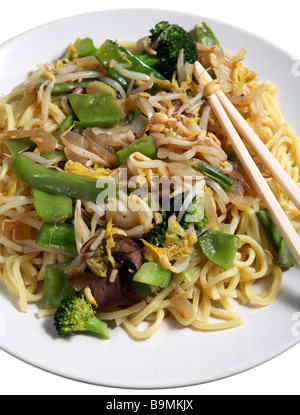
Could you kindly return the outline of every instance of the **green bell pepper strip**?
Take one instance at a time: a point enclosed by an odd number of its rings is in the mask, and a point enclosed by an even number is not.
[[[14,156],[19,153],[29,150],[37,146],[36,145],[29,137],[23,137],[25,138],[20,138],[3,141],[6,145],[12,156]]]
[[[205,257],[214,264],[223,269],[228,270],[232,268],[234,259],[238,248],[240,243],[240,238],[237,236],[220,232],[215,230],[208,230],[203,236],[199,238],[199,244]]]
[[[71,198],[65,196],[52,194],[37,189],[33,189],[33,197],[35,210],[42,219],[47,222],[52,222],[56,223],[64,221],[72,217],[73,211],[73,202]]]
[[[111,127],[116,126],[123,117],[120,109],[114,97],[110,94],[70,94],[68,97],[70,104],[76,115],[79,121],[74,121],[75,126],[82,127]]]
[[[92,56],[93,55],[97,52],[97,48],[96,48],[92,39],[88,37],[82,39],[78,37],[74,44],[74,46],[76,49],[77,53],[79,56],[80,57]]]
[[[56,249],[76,255],[78,254],[77,249],[75,237],[75,230],[73,225],[63,224],[48,223],[44,223],[39,231],[35,243],[40,247]]]
[[[272,247],[275,252],[275,257],[274,263],[278,265],[283,268],[290,268],[295,265],[295,261],[293,256],[291,252],[283,238],[279,230],[268,211],[266,209],[256,212],[256,215],[259,220],[266,235]]]
[[[55,170],[36,163],[25,156],[21,154],[17,154],[12,160],[12,168],[16,176],[24,183],[33,188],[41,190],[48,193],[62,195],[67,197],[89,201],[97,202],[98,197],[103,197],[103,199],[110,196],[115,197],[116,195],[116,184],[114,181],[110,181],[103,179],[95,179]]]
[[[73,125],[75,120],[77,119],[75,114],[73,111],[72,113],[68,115],[65,119],[59,126],[57,130],[57,131],[62,132],[66,131]]]
[[[64,270],[69,263],[63,263],[59,264],[47,265],[45,271],[44,289],[43,296],[42,308],[46,310],[58,308],[64,298],[76,294],[76,292],[67,282],[69,275],[65,274]]]
[[[164,81],[167,79],[155,70],[143,62],[129,51],[117,43],[110,40],[106,40],[100,47],[95,54],[95,56],[104,67],[110,76],[122,85],[126,89],[130,86],[130,81],[120,74],[113,68],[110,67],[110,63],[113,59],[120,64],[130,64],[130,67],[126,67],[128,70],[145,74],[149,76],[153,73],[155,79],[158,79]]]
[[[225,191],[229,192],[231,188],[231,187],[234,183],[234,181],[229,178],[216,168],[210,165],[203,161],[198,162],[193,168],[199,171],[204,175],[220,184]]]
[[[170,283],[172,274],[170,270],[166,269],[159,263],[146,262],[142,266],[133,277],[133,281],[151,285],[156,286],[163,288],[167,287]]]
[[[217,46],[222,53],[223,51],[219,41],[212,30],[206,23],[202,23],[202,25],[197,24],[194,29],[196,42],[205,45],[209,47]]]
[[[137,139],[127,146],[117,152],[117,154],[119,161],[120,165],[125,165],[127,164],[127,160],[130,155],[136,152],[138,152],[152,159],[157,159],[157,153],[155,145],[152,137],[151,136],[148,136]]]

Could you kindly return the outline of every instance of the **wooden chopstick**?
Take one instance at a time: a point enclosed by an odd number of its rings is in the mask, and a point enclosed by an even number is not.
[[[232,123],[219,98],[220,94],[215,93],[208,96],[207,99],[229,140],[240,161],[256,189],[261,199],[270,213],[274,221],[281,233],[292,253],[296,261],[300,266],[300,238],[267,183],[243,142],[237,131]],[[209,85],[213,80],[200,63],[196,61],[194,68],[194,74],[199,84]],[[264,156],[264,152],[257,154],[260,158]],[[247,122],[243,119],[245,123]]]
[[[264,144],[238,111],[222,91],[218,90],[216,94],[236,128],[252,148],[256,154],[268,169],[271,174],[276,180],[287,195],[294,203],[298,210],[300,210],[300,190],[297,184],[292,179]]]

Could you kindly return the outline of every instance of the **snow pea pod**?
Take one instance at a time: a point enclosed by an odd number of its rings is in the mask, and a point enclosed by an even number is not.
[[[80,82],[78,81],[72,82],[68,82],[57,84],[55,84],[52,90],[51,95],[57,95],[66,94],[70,92],[74,89],[78,87],[86,87],[92,82],[96,80],[94,79],[84,79],[84,80]]]
[[[42,309],[53,309],[58,308],[61,303],[63,299],[71,295],[75,295],[76,292],[67,282],[69,275],[65,274],[64,270],[69,263],[63,263],[59,264],[47,265],[45,270],[45,274],[44,287]]]
[[[62,195],[68,197],[89,201],[97,202],[98,196],[105,197],[109,195],[114,196],[116,195],[116,184],[114,181],[102,179],[95,179],[55,170],[36,163],[25,156],[21,154],[17,154],[12,160],[12,168],[16,176],[24,183],[31,187],[48,193]]]
[[[195,38],[198,43],[205,45],[209,47],[217,46],[222,53],[223,51],[219,41],[212,30],[206,23],[202,23],[202,25],[197,24],[195,27]]]
[[[110,94],[70,94],[68,97],[70,104],[79,120],[73,123],[78,127],[111,127],[116,126],[123,117],[120,109],[114,97]]]
[[[53,160],[54,158],[61,157],[61,162],[66,162],[67,160],[67,158],[64,152],[65,151],[55,150],[54,151],[45,153],[43,153],[40,155],[48,160]]]
[[[73,203],[71,198],[65,196],[52,194],[37,189],[33,189],[33,197],[35,210],[42,219],[47,222],[54,222],[56,223],[64,221],[72,217],[73,211]]]
[[[257,211],[256,215],[259,220],[262,227],[275,253],[275,257],[274,263],[283,268],[290,268],[294,267],[295,263],[294,257],[291,252],[281,234],[278,228],[274,222],[269,212],[265,209],[266,210]]]
[[[63,122],[59,125],[58,130],[58,131],[62,132],[66,131],[73,125],[75,120],[76,120],[76,116],[74,112],[73,112],[67,116]]]
[[[3,141],[12,155],[13,156],[21,152],[23,152],[33,148],[37,146],[36,145],[29,137],[23,137],[25,138],[20,138]]]
[[[36,240],[36,245],[41,247],[55,249],[77,255],[77,249],[75,235],[75,230],[73,225],[63,224],[48,223],[44,223],[38,233]]]
[[[145,74],[149,76],[153,73],[155,79],[158,79],[163,81],[167,79],[151,67],[147,65],[125,48],[117,43],[110,40],[106,40],[100,47],[95,54],[95,56],[100,62],[104,67],[111,77],[121,84],[126,90],[130,84],[130,80],[120,74],[110,65],[111,61],[115,61],[122,65],[125,64],[127,68],[131,71]]]
[[[241,239],[237,236],[220,232],[215,230],[208,230],[203,236],[199,238],[199,244],[201,248],[203,253],[209,261],[223,269],[228,270],[232,268],[233,262]]]
[[[186,281],[190,281],[190,283],[193,279],[192,275],[191,275],[190,271],[186,270],[182,272],[181,271],[180,276],[181,278]]]
[[[74,44],[75,47],[78,55],[81,57],[91,56],[95,54],[97,52],[97,48],[96,48],[92,39],[88,37],[82,39],[78,37]]]
[[[228,192],[230,191],[231,187],[234,183],[234,181],[229,178],[216,168],[209,164],[203,161],[201,161],[195,165],[194,169],[198,170],[204,175],[210,178],[215,181],[222,186],[223,189]]]
[[[130,155],[136,152],[138,152],[152,159],[157,159],[157,153],[155,145],[152,137],[150,136],[146,136],[135,140],[130,144],[117,152],[117,154],[119,161],[120,165],[125,165],[127,164],[127,160]]]
[[[85,79],[81,81],[67,82],[66,82],[55,84],[51,92],[51,95],[61,95],[70,93],[72,90],[78,87],[86,87],[92,82],[96,80],[95,78],[91,78],[89,79]],[[43,77],[41,77],[41,83],[37,85],[36,89],[36,93],[38,93],[39,88],[40,88],[43,81]],[[45,85],[44,90],[47,88]]]
[[[146,262],[142,266],[133,277],[133,281],[146,284],[157,286],[161,288],[167,287],[170,283],[172,274],[170,270],[163,267],[160,263]]]

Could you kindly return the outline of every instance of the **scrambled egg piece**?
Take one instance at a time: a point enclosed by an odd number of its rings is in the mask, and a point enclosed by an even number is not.
[[[176,215],[172,215],[169,219],[168,224],[168,228],[164,244],[162,248],[154,246],[143,240],[145,246],[144,251],[144,255],[147,260],[152,262],[156,262],[163,258],[167,258],[170,264],[174,261],[177,261],[183,258],[185,258],[191,255],[193,250],[193,247],[197,241],[197,235],[195,230],[191,227],[187,230],[185,230],[181,227],[176,218]]]
[[[164,245],[164,249],[168,249],[168,255],[170,262],[176,260],[176,261],[192,254],[193,247],[197,240],[197,235],[192,226],[187,230],[185,230],[181,227],[176,218],[176,215],[172,215],[168,222],[168,228]]]
[[[205,184],[204,189],[205,192],[209,194],[209,195],[213,197],[214,195],[213,190],[210,188]]]
[[[95,254],[92,258],[88,258],[87,257],[86,262],[89,268],[98,276],[106,278],[108,270],[108,265],[104,258],[103,259],[104,250],[103,246],[100,246]]]
[[[106,249],[108,257],[108,259],[114,268],[116,268],[116,263],[112,255],[111,250],[111,249],[115,247],[115,243],[113,237],[114,234],[118,234],[119,232],[119,230],[113,226],[112,216],[107,223],[106,232],[106,237],[105,235],[106,241]]]
[[[66,52],[69,53],[72,59],[77,59],[79,56],[77,52],[77,51],[76,47],[72,44],[69,44],[67,48],[66,47]]]
[[[102,168],[97,168],[94,170],[88,168],[78,162],[74,162],[70,160],[66,163],[65,167],[65,171],[69,173],[87,177],[94,178],[99,178],[104,176],[108,176],[111,172],[111,170],[110,169]]]

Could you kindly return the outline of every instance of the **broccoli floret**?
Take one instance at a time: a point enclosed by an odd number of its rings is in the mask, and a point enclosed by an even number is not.
[[[167,201],[169,206],[161,206],[160,212],[162,216],[163,221],[157,224],[150,230],[146,236],[146,241],[151,244],[158,247],[163,247],[167,232],[168,228],[168,220],[174,213],[178,213],[182,205],[182,199],[183,195],[181,194]]]
[[[197,60],[198,56],[195,42],[191,34],[177,24],[170,24],[166,21],[162,21],[156,25],[154,29],[152,29],[150,38],[151,42],[150,46],[156,51],[157,55],[150,55],[144,50],[139,52],[136,56],[149,66],[158,71],[168,79],[171,79],[173,74],[176,70],[178,57],[180,50],[184,48],[184,61],[192,64]]]
[[[146,240],[148,243],[158,247],[163,247],[165,241],[168,228],[168,221],[171,216],[175,213],[177,215],[181,209],[184,198],[184,194],[180,194],[170,200],[169,203],[170,204],[169,209],[162,212],[160,212],[164,214],[163,221],[157,224],[148,232],[146,236]],[[180,226],[186,231],[191,225],[194,225],[197,230],[201,231],[208,223],[208,219],[205,211],[203,201],[197,201],[197,197],[195,197],[189,207],[185,212],[180,222]]]
[[[157,224],[147,233],[146,237],[146,241],[150,244],[158,247],[162,247],[166,238],[166,236],[168,225],[166,221]]]
[[[202,201],[198,202],[196,197],[195,197],[192,202],[188,209],[186,210],[184,215],[180,223],[180,224],[184,229],[188,229],[191,224],[195,224],[196,229],[201,231],[207,224],[208,223],[208,219],[205,211],[203,202]]]
[[[84,295],[73,295],[65,298],[57,310],[54,317],[54,325],[59,336],[64,337],[71,334],[79,332],[89,332],[97,334],[109,340],[109,336],[106,323],[96,318],[94,309],[93,311],[92,305],[87,302]]]
[[[198,231],[202,231],[209,222],[206,212],[204,210],[204,215],[203,219],[199,222],[197,222],[194,224]]]

